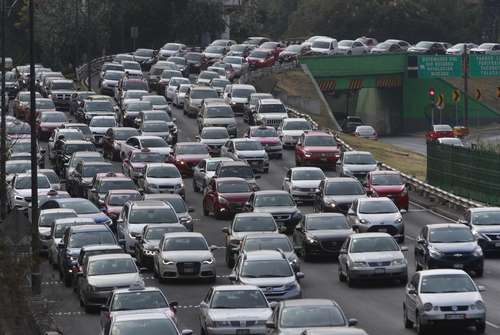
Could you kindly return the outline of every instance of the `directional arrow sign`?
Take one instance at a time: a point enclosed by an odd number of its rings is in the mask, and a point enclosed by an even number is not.
[[[460,101],[461,95],[460,91],[457,89],[455,89],[452,93],[452,100],[456,103]]]
[[[444,94],[441,94],[437,96],[436,105],[439,109],[443,109],[444,107]]]
[[[479,101],[480,101],[482,96],[481,91],[480,89],[476,89],[475,92],[475,99]]]

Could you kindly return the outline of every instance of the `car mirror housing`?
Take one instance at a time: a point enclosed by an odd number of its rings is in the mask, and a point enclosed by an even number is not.
[[[353,318],[351,318],[348,320],[348,324],[350,327],[355,326],[358,324],[358,320]]]

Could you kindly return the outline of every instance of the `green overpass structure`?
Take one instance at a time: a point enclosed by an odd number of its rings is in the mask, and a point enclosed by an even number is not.
[[[463,91],[459,88],[460,78],[438,78],[439,74],[428,75],[432,78],[417,78],[416,68],[408,70],[409,56],[405,54],[382,54],[377,55],[343,56],[318,56],[301,58],[300,63],[308,68],[339,122],[347,115],[358,115],[367,123],[372,124],[380,134],[395,134],[403,132],[425,130],[431,123],[447,123],[453,125],[462,125],[464,121],[464,106]],[[500,120],[500,99],[494,96],[495,88],[500,86],[500,77],[496,76],[483,85],[496,86],[486,90],[480,100],[475,99],[477,77],[470,80],[469,88],[469,125],[478,125]],[[443,95],[443,102],[442,108],[435,108],[429,96],[429,88],[434,88],[437,96]],[[460,96],[456,103],[453,99],[453,93],[459,89]],[[457,70],[461,71],[461,64]]]

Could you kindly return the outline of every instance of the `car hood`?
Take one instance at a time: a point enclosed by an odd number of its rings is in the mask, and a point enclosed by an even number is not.
[[[297,187],[304,188],[318,188],[320,183],[321,183],[321,180],[294,180],[293,182],[292,180],[292,185]]]
[[[161,254],[162,258],[170,260],[177,262],[200,262],[209,259],[213,257],[212,253],[208,250],[186,250],[184,251],[163,251]]]
[[[334,202],[338,204],[352,203],[354,200],[362,198],[366,198],[367,196],[363,194],[364,195],[340,195],[332,196],[334,195],[325,196],[324,199],[325,203]]]
[[[166,308],[160,308],[144,309],[134,310],[114,311],[110,313],[110,318],[112,319],[115,317],[123,315],[132,315],[141,314],[158,313],[165,314],[170,317],[175,321],[176,317],[175,315],[169,307],[164,307]]]
[[[268,207],[258,207],[254,208],[253,212],[260,213],[288,213],[292,214],[298,211],[297,207],[293,206],[272,206]]]
[[[191,155],[185,154],[187,155],[178,155],[176,156],[177,160],[180,160],[190,162],[198,162],[206,158],[210,158],[210,155],[208,154],[189,154]]]
[[[472,252],[478,247],[477,242],[473,241],[475,242],[453,243],[430,243],[430,247],[441,252],[446,253],[454,253],[452,252],[461,253],[467,253]]]
[[[182,184],[182,178],[155,178],[147,177],[146,180],[148,184],[163,185],[177,185]]]
[[[395,259],[399,259],[404,258],[402,251],[387,251],[385,252],[376,252],[354,253],[349,254],[350,259],[354,262],[362,261],[367,262],[384,262],[391,261]]]
[[[91,286],[98,287],[121,287],[129,285],[136,283],[142,279],[137,271],[133,273],[129,273],[106,275],[92,276],[88,276],[88,281]]]
[[[233,203],[240,203],[248,201],[249,198],[251,194],[251,192],[246,192],[244,193],[222,193],[219,195],[228,201],[228,202]]]
[[[168,109],[168,105],[153,105],[153,110],[166,110]]]
[[[333,147],[327,146],[306,146],[305,149],[306,151],[314,153],[318,152],[321,153],[327,152],[331,152],[335,153],[340,151],[339,150],[338,147],[331,146]]]
[[[169,131],[151,132],[146,131],[142,131],[141,134],[143,136],[152,136],[165,137],[169,136],[170,132]]]
[[[169,147],[149,147],[148,149],[152,152],[153,152],[165,155],[170,155],[171,151],[171,148]]]
[[[245,158],[262,157],[266,156],[266,154],[265,150],[246,150],[244,151],[236,151],[237,156],[240,158]]]
[[[56,128],[61,127],[64,122],[41,122],[40,124],[40,128]]]
[[[334,229],[330,230],[319,230],[307,231],[308,235],[318,239],[327,239],[334,238],[332,239],[340,238],[344,238],[352,234],[353,233],[352,229],[338,229],[332,230]]]
[[[483,301],[479,292],[454,292],[452,293],[434,293],[430,294],[426,293],[420,293],[419,297],[420,296],[422,303],[431,303],[434,305],[458,306],[469,305],[475,304],[474,303],[479,300]]]
[[[371,214],[367,214],[359,213],[358,215],[360,219],[364,219],[368,220],[370,225],[379,224],[392,224],[396,221],[395,220],[402,217],[400,213],[396,212],[397,213],[389,213]]]
[[[233,103],[246,104],[248,103],[248,98],[242,97],[234,97],[234,95],[231,99],[232,104]]]
[[[203,53],[204,56],[208,58],[222,58],[223,56],[223,55],[216,53],[205,53],[207,52]]]
[[[344,164],[343,168],[346,170],[353,172],[367,172],[374,171],[377,169],[377,165],[375,164]]]
[[[372,185],[372,188],[378,193],[383,194],[396,193],[400,193],[404,191],[405,187],[405,185]]]
[[[473,228],[476,231],[480,233],[491,233],[500,235],[500,225],[474,225]],[[499,239],[500,241],[500,236],[496,239]]]
[[[269,308],[232,308],[230,309],[210,309],[208,313],[211,320],[216,321],[236,321],[259,320],[267,320],[271,315],[273,311]]]
[[[226,143],[228,139],[201,139],[200,142],[209,145],[222,145]]]
[[[251,139],[258,141],[262,144],[278,144],[280,143],[280,139],[277,137],[251,137]]]
[[[359,328],[342,326],[340,327],[313,327],[314,331],[315,330],[327,330],[329,335],[366,335],[367,333],[363,330]],[[311,326],[306,328],[284,328],[280,329],[280,335],[298,335],[302,334],[307,330],[312,328]]]
[[[226,125],[231,124],[235,125],[236,123],[236,122],[235,118],[231,117],[227,117],[229,118],[207,118],[203,119],[203,124],[206,125],[208,124],[213,125]]]

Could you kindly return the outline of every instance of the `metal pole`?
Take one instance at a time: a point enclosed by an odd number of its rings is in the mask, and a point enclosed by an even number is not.
[[[31,140],[31,190],[32,194],[31,205],[31,224],[32,232],[31,236],[32,256],[31,282],[32,286],[32,294],[36,296],[41,295],[41,279],[39,253],[38,220],[38,184],[37,173],[38,175],[37,148],[36,119],[35,86],[35,78],[34,33],[34,0],[29,0],[29,38],[30,66],[30,112]]]
[[[75,0],[75,57],[74,64],[75,72],[78,67],[79,63],[79,44],[77,38],[78,40],[79,34],[79,21],[78,23],[79,16],[79,2],[82,0]]]
[[[88,85],[88,89],[92,91],[92,85],[91,78],[92,80],[91,73],[91,50],[90,21],[90,0],[86,0],[87,8],[87,57]]]
[[[7,206],[6,195],[7,191],[6,186],[6,168],[7,154],[6,131],[6,117],[7,111],[5,97],[5,51],[5,31],[6,27],[5,18],[6,18],[5,11],[5,0],[2,0],[1,7],[2,33],[1,31],[1,77],[1,123],[0,146],[0,216],[2,221],[6,218],[7,210]]]
[[[468,91],[469,61],[469,56],[466,48],[464,48],[463,58],[464,80],[464,126],[468,128],[468,116],[469,112],[468,95]]]

